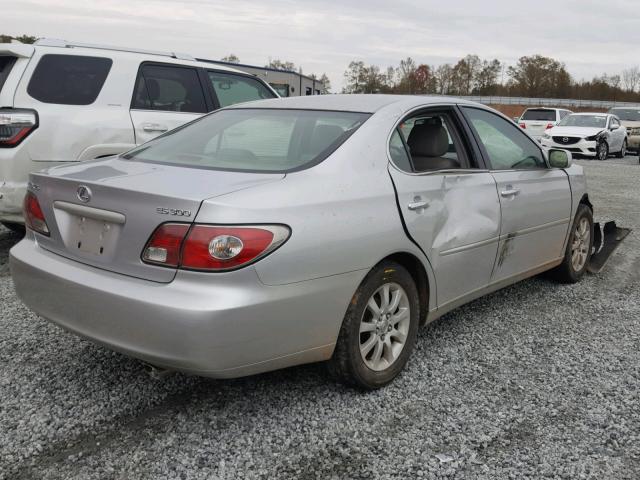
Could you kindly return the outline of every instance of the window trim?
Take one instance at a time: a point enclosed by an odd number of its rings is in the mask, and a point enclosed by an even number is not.
[[[44,53],[38,58],[33,70],[29,73],[29,79],[26,88],[27,95],[34,100],[40,103],[50,105],[62,105],[70,107],[81,107],[95,104],[98,100],[108,79],[114,64],[113,58],[105,56],[80,54],[81,55],[77,55],[66,53]],[[108,61],[109,65],[106,75],[101,84],[97,94],[91,103],[65,103],[44,101],[34,96],[31,91],[31,86],[35,77],[35,75],[41,63],[46,57],[62,57],[99,59]]]
[[[454,173],[465,174],[483,172],[488,171],[475,141],[471,140],[469,129],[464,118],[459,110],[458,105],[453,103],[442,103],[444,104],[422,105],[414,108],[404,113],[395,123],[387,138],[387,145],[386,149],[388,161],[396,170],[405,174],[415,176],[439,174],[450,174]],[[454,133],[462,146],[466,158],[471,166],[466,168],[454,169],[442,169],[417,172],[413,164],[413,160],[411,155],[405,138],[399,130],[400,124],[412,117],[425,113],[430,113],[433,112],[441,112],[449,115],[453,122]],[[397,131],[398,131],[413,171],[409,172],[399,167],[393,160],[390,149],[392,136]]]
[[[149,112],[169,113],[174,114],[205,115],[212,112],[213,102],[208,93],[207,88],[202,85],[202,81],[201,68],[196,66],[192,66],[179,64],[151,61],[144,61],[139,64],[131,95],[130,110]],[[198,81],[200,85],[204,99],[205,107],[208,110],[204,112],[179,112],[168,110],[162,110],[141,108],[134,105],[137,86],[140,79],[143,75],[142,70],[146,66],[170,67],[194,70],[196,71]]]
[[[551,169],[547,156],[541,146],[534,140],[529,137],[518,125],[511,121],[507,117],[500,113],[487,108],[474,105],[459,104],[461,113],[483,157],[485,166],[489,172],[525,171],[538,171]],[[515,131],[517,131],[533,144],[538,149],[545,164],[545,168],[533,168],[529,167],[523,168],[519,168],[499,169],[492,166],[489,155],[482,141],[473,127],[471,120],[465,112],[466,108],[484,111],[505,120]]]

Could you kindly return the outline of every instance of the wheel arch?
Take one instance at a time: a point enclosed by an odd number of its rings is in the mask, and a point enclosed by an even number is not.
[[[579,204],[582,204],[587,206],[593,213],[593,206],[590,201],[587,193],[584,193],[579,202]]]
[[[428,316],[430,302],[435,296],[434,279],[430,277],[430,272],[424,264],[423,261],[414,254],[409,252],[401,251],[389,255],[381,259],[379,263],[390,261],[397,263],[404,267],[411,275],[418,289],[420,308],[419,316],[421,325],[425,324]]]

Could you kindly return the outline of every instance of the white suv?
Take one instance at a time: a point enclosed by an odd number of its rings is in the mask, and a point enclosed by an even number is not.
[[[278,97],[273,89],[257,77],[182,54],[145,51],[73,43],[57,40],[40,40],[33,45],[13,44],[0,44],[0,222],[15,230],[23,224],[22,203],[29,173],[65,162],[77,162],[121,153],[218,108],[245,101]]]
[[[539,141],[546,130],[551,128],[559,123],[564,118],[573,112],[569,110],[554,108],[545,108],[539,107],[537,108],[529,108],[525,110],[519,119],[518,123],[521,128],[526,130],[530,136]]]

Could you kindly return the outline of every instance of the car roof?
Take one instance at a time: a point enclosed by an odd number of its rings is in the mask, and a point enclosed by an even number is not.
[[[572,115],[587,116],[611,116],[611,114],[604,112],[574,112],[576,113],[572,113]]]
[[[458,104],[481,105],[474,102],[458,98],[443,96],[401,95],[373,94],[330,94],[326,95],[319,95],[292,97],[254,101],[249,104],[237,104],[226,108],[264,108],[323,110],[373,113],[388,106],[397,105],[405,108],[409,108],[432,104]]]

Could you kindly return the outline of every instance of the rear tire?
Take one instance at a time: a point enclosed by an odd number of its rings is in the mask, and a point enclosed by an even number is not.
[[[10,222],[0,222],[3,226],[11,231],[16,234],[24,236],[25,234],[25,226],[21,224]]]
[[[623,142],[623,144],[620,151],[616,155],[617,158],[623,158],[626,156],[627,148],[627,142],[626,138]]]
[[[420,305],[418,293],[414,280],[405,268],[395,262],[381,262],[369,272],[356,291],[350,303],[344,318],[334,353],[328,364],[329,373],[341,382],[369,390],[380,388],[388,384],[402,371],[410,356],[414,346],[418,330]]]
[[[562,283],[577,283],[585,274],[591,254],[593,245],[593,217],[591,209],[584,204],[580,204],[573,223],[567,244],[563,261],[559,266],[549,272],[551,277],[555,280]]]

